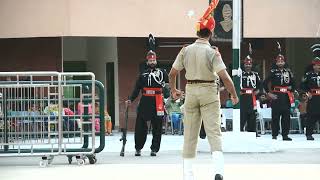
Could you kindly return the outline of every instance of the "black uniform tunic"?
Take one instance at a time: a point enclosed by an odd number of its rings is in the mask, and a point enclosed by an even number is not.
[[[160,147],[162,130],[162,123],[163,115],[158,116],[156,109],[156,96],[146,96],[142,95],[138,107],[137,111],[137,115],[135,127],[135,146],[136,150],[141,150],[145,143],[148,129],[147,125],[147,121],[151,120],[153,137],[152,141],[151,150],[158,152]],[[136,82],[135,87],[129,99],[133,101],[138,97],[139,93],[143,94],[144,88],[163,88],[168,80],[168,75],[166,71],[162,69],[157,68],[153,69],[149,68],[140,73]]]
[[[254,102],[253,96],[255,96],[255,92],[253,91],[261,90],[262,86],[261,80],[258,73],[253,71],[248,72],[244,71],[242,72],[241,83],[241,94],[240,99],[241,97],[240,106],[240,110],[241,114],[240,119],[240,127],[242,132],[246,123],[247,123],[247,131],[250,132],[256,132],[256,109],[254,109],[253,100]],[[252,89],[252,94],[247,94],[248,90],[248,89]]]
[[[320,91],[320,73],[315,73],[314,71],[310,71],[305,74],[303,79],[302,82],[301,87],[305,92],[309,92],[313,95],[311,99],[309,99],[307,106],[307,126],[306,135],[308,136],[313,134],[313,130],[316,122],[319,121],[320,121],[320,95],[317,95],[315,91],[317,90]]]
[[[288,87],[288,90],[292,92],[295,90],[295,82],[293,76],[293,75],[290,69],[285,68],[281,70],[277,68],[278,69],[271,69],[269,75],[264,82],[264,88],[267,92],[271,92],[277,96],[277,99],[273,100],[272,100],[271,104],[272,112],[272,136],[277,136],[279,132],[279,125],[280,117],[281,115],[282,136],[284,137],[288,135],[289,134],[290,124],[290,108],[291,106],[288,94],[279,92],[274,92],[274,90],[278,90],[277,86],[278,87]],[[271,83],[271,91],[268,86],[270,81]]]

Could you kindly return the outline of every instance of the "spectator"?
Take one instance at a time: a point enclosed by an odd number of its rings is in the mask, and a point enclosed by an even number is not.
[[[111,137],[112,133],[112,124],[111,117],[106,109],[105,111],[104,109],[104,116],[105,122],[104,127],[105,125],[105,131],[106,135],[110,135]],[[96,122],[96,126],[99,125],[100,126],[100,108],[99,103],[95,103],[95,108]],[[100,127],[97,127],[96,128],[96,131],[98,128],[100,132]]]
[[[259,100],[260,108],[270,108],[271,107],[271,103],[269,99],[267,97],[265,93],[262,93],[257,96],[259,96]]]
[[[174,133],[178,133],[178,131],[181,119],[182,119],[182,113],[180,108],[183,104],[184,102],[184,97],[178,98],[180,99],[175,100],[170,96],[167,101],[165,105],[167,111],[169,115],[173,125]]]
[[[298,107],[300,103],[299,97],[299,93],[296,91],[294,94],[294,100],[295,98],[294,102],[294,106],[291,106],[290,111],[291,116],[297,117],[296,116],[298,115],[299,111]]]
[[[63,102],[63,129],[67,131],[76,131],[78,129],[78,125],[74,118],[75,113],[69,108],[72,106],[70,106],[67,101]]]

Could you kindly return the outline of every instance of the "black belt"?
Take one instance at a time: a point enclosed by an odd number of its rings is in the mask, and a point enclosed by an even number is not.
[[[206,83],[215,83],[215,81],[213,80],[210,81],[206,80],[187,80],[187,84],[193,84]]]

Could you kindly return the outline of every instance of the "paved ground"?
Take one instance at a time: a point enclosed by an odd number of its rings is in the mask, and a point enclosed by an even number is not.
[[[33,180],[42,179],[100,179],[123,180],[129,179],[136,180],[164,180],[182,180],[182,161],[181,154],[182,136],[164,136],[161,150],[156,157],[150,157],[149,152],[150,141],[151,137],[149,136],[141,157],[134,157],[133,135],[129,133],[126,155],[125,157],[120,157],[119,152],[121,145],[119,141],[120,134],[116,134],[106,139],[107,145],[105,150],[101,153],[97,155],[98,162],[94,165],[87,164],[84,166],[78,166],[76,162],[69,165],[66,157],[60,156],[55,158],[52,165],[46,168],[41,168],[38,166],[40,158],[36,157],[0,157],[0,180],[27,179]],[[253,180],[302,179],[320,179],[320,135],[315,135],[316,141],[306,141],[304,135],[290,135],[294,138],[293,142],[283,142],[282,140],[272,141],[270,135],[265,135],[249,143],[257,142],[251,145],[252,153],[245,153],[229,152],[225,153],[225,180]],[[195,167],[195,173],[198,180],[202,180],[211,179],[211,162],[207,142],[206,140],[199,140],[199,150]],[[235,139],[228,139],[232,136],[225,136],[225,149],[233,149],[227,146],[248,146]],[[263,148],[256,148],[262,144],[265,146],[268,144],[275,147],[269,149],[276,151],[264,152],[259,152]]]

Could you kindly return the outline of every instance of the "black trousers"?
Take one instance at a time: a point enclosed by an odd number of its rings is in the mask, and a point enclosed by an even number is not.
[[[256,132],[256,112],[254,109],[252,99],[252,95],[244,94],[240,96],[241,99],[240,104],[241,102],[240,109],[240,130],[243,131],[246,124],[247,124],[246,130],[249,132]]]
[[[280,116],[281,118],[282,136],[286,136],[289,134],[290,124],[290,108],[280,108],[276,106],[277,107],[272,107],[272,136],[277,136],[279,133],[279,129],[280,129],[279,125],[280,121]]]
[[[319,121],[320,123],[320,113],[316,113],[318,114],[308,114],[307,124],[306,129],[306,135],[309,136],[313,134],[314,128],[317,121]]]
[[[303,130],[306,126],[308,119],[308,114],[306,113],[302,113],[304,114],[300,114],[301,127]]]
[[[135,126],[135,135],[134,140],[135,138],[135,148],[136,150],[140,150],[143,148],[147,138],[148,129],[147,122],[147,121],[151,119],[146,119],[139,113],[138,113]],[[163,118],[162,116],[158,116],[152,119],[151,118],[152,130],[152,136],[153,134],[151,149],[153,151],[158,152],[160,148],[161,139],[162,133],[162,126]]]
[[[247,125],[246,130],[249,132],[256,132],[256,110],[255,112],[252,108],[252,110],[248,110],[243,107],[242,109],[241,107],[240,114],[240,130],[243,131],[244,131],[244,127],[246,123]]]
[[[319,121],[320,123],[320,112],[319,108],[320,102],[320,96],[314,96],[308,101],[307,110],[307,116],[306,131],[306,135],[312,135],[313,133],[314,128],[317,121]]]

